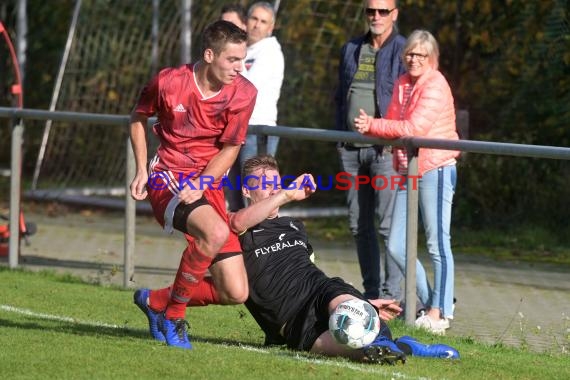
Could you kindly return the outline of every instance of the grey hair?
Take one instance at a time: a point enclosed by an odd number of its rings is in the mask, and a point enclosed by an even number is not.
[[[276,18],[275,9],[271,3],[264,1],[260,1],[255,3],[250,6],[247,13],[247,17],[249,18],[255,9],[260,7],[265,9],[266,10],[271,13],[272,17],[272,22],[274,23],[276,22]]]
[[[403,49],[403,54],[402,58],[405,62],[405,56],[418,45],[422,46],[426,50],[428,57],[430,63],[434,69],[438,69],[439,61],[439,48],[438,43],[434,36],[430,32],[426,30],[414,30],[409,36]]]

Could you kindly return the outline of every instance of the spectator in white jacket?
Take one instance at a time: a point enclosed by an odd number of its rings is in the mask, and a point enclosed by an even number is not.
[[[247,30],[248,38],[247,54],[245,62],[245,70],[241,73],[254,84],[258,91],[258,95],[253,113],[248,125],[258,125],[275,126],[277,122],[277,106],[284,75],[284,57],[278,40],[272,35],[275,25],[276,16],[274,7],[269,2],[261,1],[255,3],[249,8],[247,16]],[[230,211],[236,211],[245,206],[241,191],[241,178],[238,184],[238,176],[244,163],[247,159],[262,153],[276,156],[279,139],[277,136],[266,136],[248,135],[245,144],[242,148],[238,158],[231,169],[230,178],[234,190],[228,190],[226,195],[228,200]],[[264,152],[258,152],[258,138],[261,146],[266,147]]]

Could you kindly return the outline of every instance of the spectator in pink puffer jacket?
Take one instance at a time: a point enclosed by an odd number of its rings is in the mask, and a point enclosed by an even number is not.
[[[360,115],[355,120],[355,128],[362,134],[389,139],[411,136],[452,139],[457,140],[458,136],[456,129],[454,101],[449,84],[438,69],[439,48],[436,40],[427,30],[416,30],[409,36],[403,51],[403,58],[408,72],[401,76],[395,85],[392,99],[385,119],[375,119],[361,110]],[[434,333],[444,334],[454,313],[453,301],[454,291],[454,261],[450,243],[451,208],[456,182],[456,158],[460,153],[456,151],[420,148],[418,156],[419,172],[421,178],[418,182],[420,211],[426,235],[428,251],[433,263],[434,273],[434,284],[431,288],[422,264],[417,261],[417,294],[428,310],[416,320],[416,326],[424,328]],[[407,190],[405,186],[397,191],[387,249],[403,271],[405,267],[405,254],[407,204]],[[394,169],[403,175],[407,175],[408,161],[405,148],[394,148]]]

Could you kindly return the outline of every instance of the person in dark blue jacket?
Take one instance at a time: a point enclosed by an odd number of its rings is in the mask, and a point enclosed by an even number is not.
[[[391,146],[339,142],[337,147],[343,172],[351,173],[353,184],[347,192],[347,202],[349,214],[349,226],[355,241],[363,281],[364,295],[369,299],[384,298],[401,300],[402,296],[400,284],[403,277],[402,273],[391,257],[385,253],[395,195],[396,186],[390,186],[390,181],[397,176],[392,165]],[[342,47],[339,70],[339,84],[336,96],[336,130],[354,130],[354,120],[362,109],[378,118],[384,116],[391,99],[393,87],[398,77],[404,73],[405,69],[402,59],[402,50],[406,40],[398,31],[396,24],[399,11],[396,0],[366,0],[363,11],[370,30],[365,35],[352,39]],[[356,175],[372,178],[376,177],[375,183],[362,184],[356,185]],[[385,248],[382,261],[379,243]],[[380,243],[378,238],[376,227],[380,234]],[[378,227],[374,218],[378,217]],[[375,190],[384,186],[384,190]],[[384,277],[380,274],[384,269]]]

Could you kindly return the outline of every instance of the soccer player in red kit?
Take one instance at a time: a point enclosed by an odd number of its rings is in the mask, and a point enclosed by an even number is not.
[[[184,233],[189,245],[183,252],[165,313],[146,313],[157,318],[158,326],[168,345],[188,349],[192,348],[186,329],[185,308],[194,298],[197,303],[243,303],[248,296],[248,284],[239,242],[236,235],[229,230],[223,189],[220,185],[221,178],[233,164],[246,137],[248,123],[255,104],[257,89],[240,74],[246,54],[247,34],[228,21],[216,21],[206,28],[202,37],[202,58],[195,63],[162,70],[145,85],[131,116],[130,135],[136,162],[136,174],[130,186],[131,196],[137,200],[144,200],[148,194],[155,218],[169,233],[176,229]],[[148,118],[157,115],[158,121],[152,128],[161,143],[147,170],[147,148],[146,127]],[[152,306],[152,291],[135,292],[135,303],[143,309]],[[203,278],[208,269],[213,277]]]

